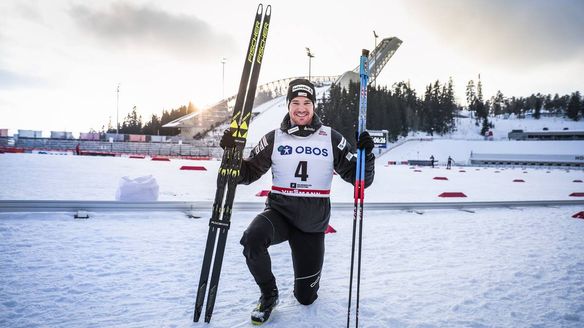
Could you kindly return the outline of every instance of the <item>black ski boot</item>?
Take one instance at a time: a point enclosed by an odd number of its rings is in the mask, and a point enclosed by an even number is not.
[[[261,296],[255,308],[251,314],[251,318],[252,324],[256,325],[260,325],[268,321],[272,311],[278,303],[278,290],[275,283],[266,288],[261,288],[262,292]]]

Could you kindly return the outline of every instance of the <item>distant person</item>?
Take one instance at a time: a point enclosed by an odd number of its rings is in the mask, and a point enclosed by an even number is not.
[[[451,157],[452,156],[449,156],[447,162],[447,169],[451,169],[451,167],[453,160]]]
[[[433,155],[430,156],[431,167],[434,168],[434,165],[435,159]]]
[[[278,128],[266,134],[242,163],[239,184],[251,184],[272,168],[272,187],[267,199],[265,210],[252,220],[240,241],[248,267],[261,292],[259,300],[251,315],[252,324],[261,324],[267,320],[278,301],[278,288],[271,268],[272,264],[268,248],[288,240],[291,251],[294,274],[294,296],[302,305],[310,305],[317,299],[324,257],[324,239],[330,216],[330,195],[333,170],[346,182],[354,183],[356,166],[355,148],[337,131],[322,124],[319,117],[314,113],[316,94],[314,85],[306,79],[294,79],[289,85],[286,99],[288,111]],[[358,137],[357,148],[365,150],[365,187],[373,182],[375,157],[372,153],[374,141],[366,130]],[[235,141],[227,129],[220,142],[222,148],[235,146]]]
[[[76,154],[76,155],[80,155],[81,154],[80,147],[80,143],[78,143],[75,148]]]

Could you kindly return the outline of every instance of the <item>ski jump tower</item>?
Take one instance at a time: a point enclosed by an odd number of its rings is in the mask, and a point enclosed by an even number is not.
[[[370,54],[369,59],[369,67],[370,75],[369,84],[374,83],[376,79],[392,56],[402,44],[402,40],[396,37],[390,37],[388,38],[384,38]],[[344,87],[348,87],[349,82],[360,82],[359,71],[359,65],[355,69],[346,72],[340,76],[335,83]]]

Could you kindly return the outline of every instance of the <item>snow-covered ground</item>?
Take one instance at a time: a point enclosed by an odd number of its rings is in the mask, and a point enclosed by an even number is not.
[[[472,213],[450,210],[427,210],[423,215],[399,211],[365,213],[360,313],[360,326],[365,327],[582,327],[584,320],[584,220],[569,218],[582,207],[529,209],[482,209]],[[196,327],[208,325],[190,323],[207,229],[207,219],[187,219],[182,213],[149,213],[97,214],[88,220],[73,220],[69,214],[2,214],[0,220],[0,327]],[[326,236],[326,253],[319,299],[311,306],[300,306],[292,296],[292,270],[289,249],[285,243],[270,248],[282,300],[267,327],[341,327],[345,325],[347,304],[352,211],[333,211],[331,222],[338,232]],[[228,241],[216,307],[210,327],[249,327],[249,313],[258,297],[258,292],[248,271],[238,242],[243,230],[256,213],[235,211]]]
[[[426,210],[421,212],[365,210],[363,262],[361,289],[360,324],[364,327],[584,327],[584,220],[572,218],[573,214],[584,210],[582,206],[560,207],[479,209],[470,212],[454,210]],[[256,212],[236,211],[233,215],[215,313],[210,325],[190,323],[208,225],[209,209],[198,209],[202,219],[190,219],[178,212],[93,213],[89,220],[74,220],[70,213],[0,213],[0,327],[248,327],[251,310],[259,294],[247,269],[238,240]],[[451,171],[444,168],[411,168],[406,165],[384,165],[390,160],[426,158],[431,154],[443,161],[449,154],[460,162],[469,151],[556,154],[563,152],[578,154],[584,147],[582,142],[547,142],[461,141],[462,133],[449,140],[411,141],[395,148],[377,160],[375,182],[366,192],[366,202],[442,202],[441,192],[462,192],[469,196],[461,201],[578,199],[569,194],[584,191],[584,171],[577,169],[454,167]],[[159,200],[212,200],[219,161],[176,160],[160,162],[143,159],[25,154],[0,154],[0,200],[42,199],[63,200],[113,200],[121,177],[155,176],[160,188]],[[266,327],[338,327],[345,326],[353,211],[333,210],[330,224],[338,231],[326,237],[326,253],[319,299],[311,306],[300,306],[292,296],[292,267],[289,248],[284,244],[272,247],[273,267],[281,292],[282,302]],[[265,201],[255,194],[271,187],[269,172],[259,182],[238,188],[236,201]],[[276,101],[260,115],[256,125],[267,131],[280,123],[282,114]],[[352,187],[334,177],[332,202],[352,202]],[[206,167],[207,171],[179,171],[183,165]]]
[[[583,207],[552,208],[480,209],[472,213],[453,210],[430,210],[420,214],[402,211],[365,211],[365,219],[361,311],[361,327],[582,327],[584,315],[584,220],[570,218]],[[0,213],[0,327],[180,327],[201,326],[190,323],[207,229],[208,209],[198,209],[201,220],[188,219],[183,213],[93,213],[90,220],[73,220],[70,213]],[[1,154],[0,199],[54,199],[113,200],[121,176],[154,175],[160,186],[160,200],[211,200],[218,162],[177,160],[159,162],[142,159],[24,154]],[[451,170],[385,165],[381,158],[377,165],[376,183],[366,191],[366,202],[442,201],[437,195],[446,191],[463,191],[469,201],[502,200],[575,199],[568,194],[584,191],[583,170],[455,167]],[[300,306],[293,298],[291,261],[286,244],[271,248],[275,273],[279,282],[283,301],[268,327],[335,327],[344,325],[347,300],[352,211],[333,211],[331,222],[338,233],[327,235],[325,264],[319,301],[308,307]],[[249,313],[258,295],[245,264],[238,241],[255,212],[234,212],[215,313],[211,327],[249,326]],[[270,186],[269,173],[254,185],[238,187],[237,201],[265,201],[255,193]],[[351,201],[352,187],[336,177],[333,187],[334,202]],[[204,165],[209,171],[180,171],[182,165]],[[449,180],[434,180],[437,175]],[[524,183],[512,182],[519,177]]]

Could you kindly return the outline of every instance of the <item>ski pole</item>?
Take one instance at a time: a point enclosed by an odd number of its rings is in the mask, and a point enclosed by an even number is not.
[[[355,326],[358,327],[360,288],[362,236],[363,218],[363,209],[365,182],[365,151],[362,149],[357,149],[356,177],[354,187],[354,211],[352,241],[351,262],[347,322],[347,328],[350,326],[350,320],[354,264],[355,250],[355,246],[357,231],[357,219],[359,216],[359,227],[357,263],[357,284],[355,314]],[[360,94],[359,111],[357,135],[357,143],[359,142],[358,137],[366,128],[367,98],[367,87],[369,75],[369,64],[368,62],[369,50],[363,49],[360,61]]]

